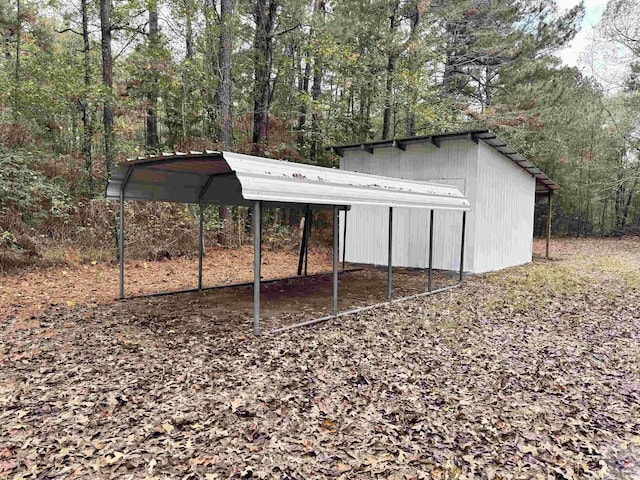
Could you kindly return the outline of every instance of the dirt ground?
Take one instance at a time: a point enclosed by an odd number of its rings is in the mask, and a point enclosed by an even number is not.
[[[128,315],[139,316],[154,312],[155,321],[161,324],[171,323],[175,319],[191,318],[193,331],[206,331],[211,334],[249,335],[252,331],[253,313],[253,285],[248,285],[165,296],[158,298],[135,298],[124,301],[121,307]],[[325,273],[311,276],[264,283],[261,288],[261,329],[265,331],[332,314],[332,273]],[[369,266],[339,273],[338,311],[342,311],[385,302],[387,298],[387,275],[386,270]],[[427,279],[424,271],[395,268],[393,274],[393,297],[398,298],[425,292]],[[433,289],[456,284],[458,277],[449,273],[434,272]]]
[[[29,318],[51,307],[72,309],[80,306],[109,304],[115,302],[119,294],[118,287],[119,270],[117,265],[102,262],[89,264],[69,265],[65,267],[28,271],[18,275],[0,276],[0,318]],[[125,268],[125,287],[127,296],[137,296],[146,294],[196,288],[197,284],[197,259],[180,258],[164,261],[127,261]],[[253,280],[253,249],[249,246],[234,249],[210,248],[203,262],[203,286],[211,286],[249,282]],[[366,297],[367,304],[382,302],[386,296],[386,279],[370,278],[372,285],[368,285],[367,275],[348,275],[349,285],[344,282],[341,309],[360,306]],[[263,280],[291,277],[297,272],[298,257],[292,252],[266,250],[263,254],[262,273]],[[397,296],[409,295],[421,292],[426,279],[422,273],[396,270],[394,281]],[[303,283],[316,291],[312,304],[301,309],[308,312],[327,313],[325,306],[332,301],[323,297],[332,293],[326,289],[326,278]],[[313,274],[332,271],[331,250],[311,248],[309,252],[308,273]],[[237,289],[227,293],[206,294],[209,299],[219,298],[234,306],[233,310],[246,309],[244,289]],[[455,282],[449,276],[436,274],[434,288],[438,288]],[[565,241],[555,240],[552,246],[552,254],[562,254],[569,248]],[[279,309],[275,301],[265,306],[274,310],[274,315],[280,311],[291,312],[290,306],[297,307],[299,303],[288,303]],[[534,255],[544,255],[545,242],[537,239],[534,243]],[[350,301],[350,292],[359,291],[360,301]],[[271,292],[278,287],[265,287]],[[266,318],[271,317],[270,312],[265,310]],[[299,281],[294,288],[299,289],[301,285]]]
[[[462,287],[433,296],[381,307],[312,327],[257,337],[250,334],[249,317],[238,299],[250,296],[250,289],[225,290],[97,304],[50,304],[35,316],[13,315],[0,323],[0,478],[163,479],[271,478],[276,479],[340,478],[521,479],[640,479],[640,240],[580,240],[553,243],[553,260],[536,259],[533,264],[469,278]],[[288,306],[305,305],[317,294],[330,304],[327,277],[317,276],[288,286],[272,282],[264,286],[265,310],[288,290]],[[384,272],[370,269],[342,275],[343,309],[352,303],[372,300],[384,293]],[[422,274],[397,272],[398,293],[425,285]],[[219,296],[230,295],[231,308]],[[357,285],[349,295],[348,283]]]
[[[105,263],[94,263],[43,270],[38,269],[13,276],[0,277],[0,318],[28,318],[50,307],[71,308],[82,306],[114,303],[119,293],[118,289],[119,269],[117,265]],[[198,259],[179,258],[165,261],[127,261],[125,267],[125,281],[126,295],[136,295],[193,288],[197,287]],[[246,246],[234,249],[210,248],[203,262],[203,285],[207,286],[245,282],[253,280],[253,247]],[[298,261],[297,256],[291,252],[266,250],[263,255],[262,274],[264,279],[280,278],[295,275]],[[330,251],[310,248],[308,264],[308,273],[331,271]]]

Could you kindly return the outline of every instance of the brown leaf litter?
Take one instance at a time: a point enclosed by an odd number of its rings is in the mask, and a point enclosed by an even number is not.
[[[52,306],[30,320],[14,317],[0,324],[0,478],[175,478],[179,479],[264,478],[285,479],[334,478],[529,479],[640,478],[640,241],[630,240],[567,240],[570,247],[552,261],[542,259],[525,266],[470,278],[460,289],[343,318],[312,328],[298,329],[280,335],[253,337],[245,315],[215,322],[187,306],[194,296],[176,296],[89,307]]]

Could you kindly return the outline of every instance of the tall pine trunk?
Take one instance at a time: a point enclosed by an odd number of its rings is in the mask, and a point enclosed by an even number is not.
[[[415,106],[418,100],[418,89],[415,83],[416,79],[412,76],[409,81],[408,92],[409,101],[407,106],[406,129],[405,133],[407,137],[414,137],[416,128],[415,125]],[[421,5],[416,5],[414,11],[411,13],[410,20],[409,52],[413,48],[413,44],[417,42],[417,32],[422,16]],[[417,74],[415,67],[412,72],[414,75]]]
[[[278,6],[278,0],[256,0],[253,13],[256,26],[254,41],[254,107],[253,118],[252,153],[256,155],[262,155],[268,136],[269,125],[268,116],[270,106],[271,88],[270,80],[272,68],[273,46],[273,32],[275,25],[275,19]]]
[[[90,43],[88,21],[87,0],[81,0],[82,27],[83,47],[84,75],[85,97],[80,104],[82,112],[83,130],[83,142],[82,149],[84,160],[84,165],[87,184],[87,191],[89,198],[93,197],[94,186],[93,175],[92,143],[93,135],[93,129],[92,108],[89,101],[91,82],[91,70]]]
[[[385,104],[383,114],[383,118],[382,139],[388,139],[391,129],[391,117],[393,105],[393,80],[397,55],[394,39],[398,25],[398,15],[399,1],[393,5],[393,9],[390,16],[389,35],[390,39],[386,75]]]
[[[305,65],[298,82],[298,90],[301,94],[302,99],[298,115],[298,123],[297,127],[298,135],[298,143],[299,147],[304,147],[306,137],[305,133],[308,105],[307,96],[309,89],[309,82],[311,74],[311,64],[308,54],[305,58]]]
[[[311,91],[313,104],[311,129],[312,133],[312,139],[310,151],[310,159],[313,164],[316,160],[321,148],[321,135],[319,121],[318,104],[321,94],[323,70],[322,60],[322,56],[319,52],[315,55],[313,70],[313,82]],[[326,11],[325,0],[314,0],[314,15],[316,18],[316,22],[324,22],[324,16],[317,18],[321,15]]]
[[[231,52],[232,48],[231,31],[231,24],[233,13],[233,0],[221,0],[220,9],[219,61],[219,66],[220,72],[217,93],[219,113],[221,117],[218,136],[220,141],[227,150],[231,148],[233,136],[233,127],[231,105]]]
[[[106,97],[104,101],[103,110],[104,143],[105,151],[105,164],[107,175],[112,172],[114,164],[114,152],[113,129],[114,116],[112,106],[112,68],[111,37],[112,29],[110,17],[111,17],[111,0],[100,0],[101,47],[102,59],[102,78],[106,93]]]
[[[19,122],[20,98],[20,63],[21,43],[22,21],[22,16],[21,1],[17,0],[16,11],[16,43],[15,58],[14,85],[13,106],[14,122],[17,126]]]
[[[232,49],[231,28],[231,23],[233,15],[233,0],[221,0],[220,9],[220,25],[218,61],[219,63],[219,75],[217,91],[218,108],[220,117],[220,121],[218,131],[218,137],[224,149],[230,150],[232,146],[233,136],[233,123],[231,107],[231,53]],[[219,218],[223,221],[227,220],[228,214],[226,206],[220,204],[219,211]]]
[[[191,97],[192,87],[191,63],[194,55],[193,46],[192,8],[191,0],[185,0],[185,58],[183,74],[183,93],[181,105],[182,141],[183,145],[186,146],[190,132]]]
[[[146,116],[146,146],[148,151],[156,152],[158,148],[158,137],[157,116],[156,109],[158,93],[157,80],[157,76],[153,69],[150,88],[148,94],[149,107]],[[149,27],[149,34],[148,43],[150,52],[154,52],[158,45],[159,33],[158,21],[157,0],[148,0]]]

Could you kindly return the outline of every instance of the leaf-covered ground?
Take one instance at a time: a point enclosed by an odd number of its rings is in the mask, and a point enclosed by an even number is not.
[[[10,317],[27,318],[51,306],[68,307],[113,303],[119,293],[119,266],[103,262],[93,262],[89,264],[75,265],[42,270],[37,269],[16,275],[0,276],[0,318]],[[182,257],[168,261],[127,261],[125,268],[125,286],[127,295],[136,295],[195,288],[198,282],[198,259]],[[203,285],[208,286],[253,281],[253,247],[247,246],[233,249],[209,248],[203,263]],[[263,253],[262,274],[265,279],[281,278],[296,275],[298,261],[297,255],[285,250],[276,251],[265,249]],[[310,248],[309,252],[308,273],[331,271],[331,256],[327,249]]]
[[[161,323],[155,309],[131,315],[125,304],[69,309],[55,307],[30,320],[10,319],[0,325],[0,478],[428,478],[439,479],[474,478],[505,479],[640,478],[640,240],[573,240],[556,259],[471,278],[461,288],[431,297],[380,308],[313,327],[255,339],[244,330],[197,328],[194,318],[173,318]]]

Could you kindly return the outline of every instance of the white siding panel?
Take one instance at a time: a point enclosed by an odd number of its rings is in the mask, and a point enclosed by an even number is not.
[[[484,143],[480,141],[477,192],[472,206],[476,220],[474,236],[475,240],[474,249],[475,256],[474,271],[478,273],[495,270],[530,262],[532,257],[533,222],[535,195],[535,179],[528,173]]]
[[[477,162],[477,145],[469,140],[443,142],[441,149],[429,144],[410,144],[405,152],[393,147],[375,149],[374,154],[356,150],[346,150],[339,167],[349,170],[421,181],[456,185],[466,196],[470,185],[467,179],[469,168],[475,169]],[[387,264],[388,238],[388,208],[353,206],[348,215],[346,250],[346,260],[357,263],[371,263],[382,265]],[[396,207],[394,211],[393,265],[426,269],[428,262],[429,211]],[[459,270],[462,213],[436,210],[434,230],[434,268],[452,270]],[[469,245],[465,250],[465,270],[472,271],[473,259],[473,249]],[[473,201],[472,208],[467,220],[467,246],[473,229]]]

